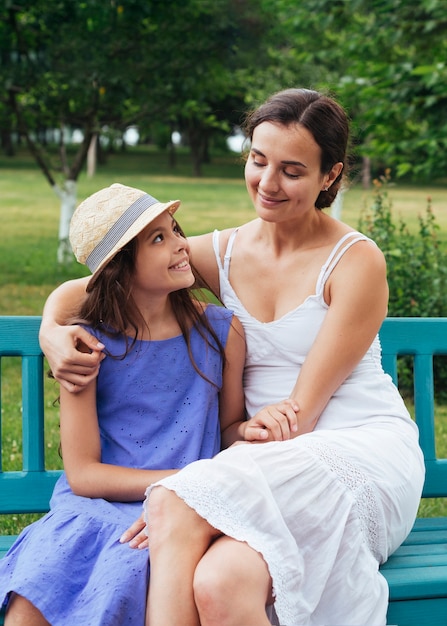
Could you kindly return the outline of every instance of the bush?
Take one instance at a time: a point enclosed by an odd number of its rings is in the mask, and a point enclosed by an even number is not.
[[[420,317],[438,317],[447,315],[447,268],[444,261],[445,253],[441,248],[436,236],[439,229],[428,197],[425,214],[418,217],[419,228],[417,233],[410,233],[402,217],[395,223],[392,213],[392,205],[388,194],[389,172],[380,179],[374,181],[375,189],[374,201],[369,212],[360,219],[359,229],[374,240],[384,253],[387,262],[390,293],[388,316],[405,317],[413,316]]]
[[[374,181],[375,191],[373,205],[359,221],[359,230],[374,240],[384,253],[387,262],[388,280],[390,292],[388,315],[392,317],[436,317],[447,316],[447,268],[445,262],[445,251],[441,247],[437,237],[439,229],[428,197],[425,214],[418,217],[419,227],[417,233],[411,233],[401,217],[397,222],[393,219],[391,202],[388,192],[390,181],[390,175],[388,170],[383,177]],[[438,358],[435,362],[435,380],[437,395],[447,388],[447,363]],[[410,378],[412,363],[406,358],[399,365],[400,383],[404,390],[410,393]],[[447,397],[445,390],[442,396]]]

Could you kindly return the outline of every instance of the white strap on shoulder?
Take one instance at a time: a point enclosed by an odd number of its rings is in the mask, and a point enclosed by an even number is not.
[[[219,239],[220,241],[220,231],[216,230],[213,231],[213,246],[215,254],[219,269],[223,271],[226,278],[228,279],[229,275],[229,271],[231,256],[232,251],[234,242],[238,229],[236,228],[231,234],[228,241],[227,246],[224,257],[224,261],[223,266],[221,261]]]
[[[318,294],[323,289],[326,282],[336,265],[348,249],[353,245],[359,241],[373,241],[357,231],[353,231],[346,234],[337,242],[324,265],[322,267],[318,281],[316,290]]]

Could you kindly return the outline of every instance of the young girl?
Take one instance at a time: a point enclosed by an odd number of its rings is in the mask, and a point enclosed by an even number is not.
[[[61,447],[65,471],[54,489],[50,513],[24,530],[0,565],[0,602],[8,602],[5,625],[105,625],[143,624],[149,573],[147,552],[131,550],[119,537],[139,514],[146,487],[195,460],[210,457],[242,435],[237,431],[244,417],[242,374],[246,347],[240,324],[229,310],[194,300],[190,288],[196,280],[189,262],[189,245],[173,215],[179,205],[178,200],[162,204],[141,190],[115,184],[92,195],[79,206],[71,221],[70,238],[77,259],[92,270],[87,298],[73,315],[103,344],[106,355],[97,378],[76,395],[60,388],[60,415]]]

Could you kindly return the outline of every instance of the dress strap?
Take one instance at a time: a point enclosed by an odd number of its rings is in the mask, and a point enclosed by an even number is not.
[[[316,287],[316,292],[321,293],[328,278],[339,261],[348,249],[353,245],[359,241],[373,241],[357,231],[353,231],[346,234],[336,243],[324,265],[322,266]]]
[[[221,261],[219,240],[220,238],[220,233],[217,229],[213,231],[213,246],[216,258],[218,264],[219,270],[222,270],[224,274],[227,279],[229,278],[229,270],[231,258],[231,255],[235,238],[238,230],[237,227],[231,234],[228,241],[227,246],[224,257],[224,261],[223,266]]]

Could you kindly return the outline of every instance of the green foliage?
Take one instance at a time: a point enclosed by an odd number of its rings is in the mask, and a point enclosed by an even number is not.
[[[387,263],[387,273],[390,292],[388,316],[393,317],[439,317],[447,315],[447,267],[445,263],[445,250],[440,246],[437,236],[439,228],[431,207],[431,201],[428,197],[425,214],[418,216],[418,231],[410,232],[404,220],[400,218],[396,221],[393,216],[392,205],[388,193],[390,182],[390,174],[388,169],[384,176],[374,181],[375,195],[370,211],[362,217],[359,223],[359,229],[373,239],[384,253]],[[438,358],[435,361],[435,383],[436,393],[445,400],[447,396],[447,364],[444,359]],[[412,359],[406,358],[399,363],[399,374],[400,384],[405,393],[412,394],[411,383]]]
[[[411,316],[426,317],[447,316],[447,269],[444,250],[440,247],[437,236],[439,228],[431,207],[431,201],[428,196],[425,214],[418,216],[418,232],[410,232],[403,218],[394,219],[391,202],[388,193],[388,188],[390,184],[389,171],[382,177],[374,181],[375,195],[370,212],[362,217],[358,228],[373,239],[381,249],[386,257],[390,292],[389,307],[389,316],[407,317]]]
[[[249,69],[247,73],[251,88],[247,98],[255,92],[262,99],[268,92],[288,86],[301,86],[326,90],[335,94],[346,108],[353,121],[358,157],[368,156],[376,173],[385,164],[392,167],[398,177],[416,180],[430,180],[444,177],[447,165],[447,122],[444,114],[447,104],[447,49],[445,0],[422,0],[415,2],[403,0],[327,0],[263,0],[262,5],[276,8],[276,16],[268,33],[270,61],[269,66],[260,68],[263,74]]]

